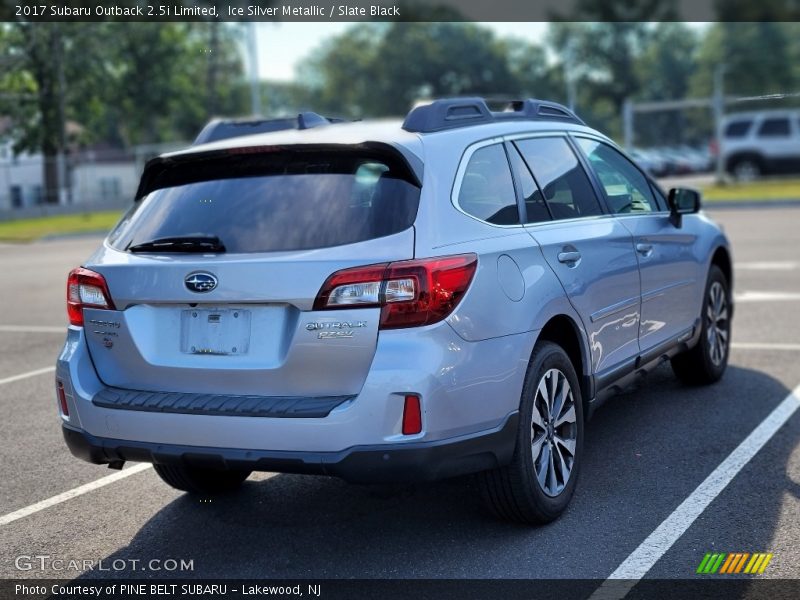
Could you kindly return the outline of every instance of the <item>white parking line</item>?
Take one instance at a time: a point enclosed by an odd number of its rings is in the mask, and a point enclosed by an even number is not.
[[[590,600],[606,600],[623,598],[687,530],[709,505],[782,426],[800,407],[800,385],[798,385],[704,481],[632,552],[591,596]]]
[[[795,292],[765,291],[744,291],[734,295],[734,300],[739,303],[777,301],[795,301],[800,300],[800,293]]]
[[[798,267],[798,263],[791,261],[756,261],[752,262],[742,262],[733,264],[736,270],[753,270],[764,271],[768,270],[775,271],[780,271],[793,270]]]
[[[0,332],[17,333],[65,333],[67,329],[66,326],[47,326],[25,325],[0,325]]]
[[[15,521],[36,513],[45,509],[82,495],[151,468],[149,463],[138,464],[124,470],[72,489],[47,499],[28,506],[8,514],[0,516],[0,527]]]
[[[31,377],[55,371],[55,366],[50,366],[23,373],[16,375],[0,379],[0,385],[11,383],[17,381]]]
[[[768,350],[791,351],[800,351],[800,344],[790,343],[766,343],[750,342],[752,343],[744,342],[735,342],[731,344],[731,349],[752,350]]]

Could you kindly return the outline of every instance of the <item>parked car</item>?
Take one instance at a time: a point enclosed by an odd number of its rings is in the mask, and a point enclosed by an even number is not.
[[[731,255],[726,235],[701,211],[698,192],[677,188],[666,194],[613,143],[561,105],[538,100],[514,101],[508,111],[492,112],[481,98],[442,99],[413,109],[403,121],[353,123],[278,132],[196,146],[148,162],[133,206],[93,255],[69,274],[67,285],[68,334],[56,368],[56,391],[65,440],[73,454],[90,462],[120,469],[125,461],[150,461],[161,478],[176,489],[203,495],[236,489],[253,470],[334,475],[356,482],[428,480],[476,472],[488,507],[502,517],[526,523],[548,522],[563,512],[573,494],[584,457],[584,427],[602,401],[667,360],[680,379],[695,384],[715,383],[726,371],[733,305]]]
[[[342,119],[321,116],[311,112],[304,112],[294,117],[256,118],[219,118],[213,119],[206,124],[192,144],[198,145],[231,138],[291,129],[306,129],[334,123],[342,122]]]
[[[629,155],[637,164],[640,167],[650,175],[656,177],[661,177],[669,174],[668,163],[656,153],[651,151],[638,148],[634,148],[629,151]]]
[[[800,173],[800,110],[765,110],[730,114],[723,120],[722,137],[718,145],[723,164],[727,172],[737,179],[744,181],[752,180],[764,174]]]

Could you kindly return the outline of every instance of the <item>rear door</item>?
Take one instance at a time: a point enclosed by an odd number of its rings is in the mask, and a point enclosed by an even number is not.
[[[297,148],[248,149],[246,154],[205,154],[151,168],[144,180],[150,189],[112,233],[103,248],[86,266],[104,275],[117,311],[85,309],[85,330],[92,359],[102,381],[108,385],[147,391],[172,391],[283,396],[318,396],[356,394],[361,389],[373,358],[377,340],[380,309],[345,305],[338,310],[314,310],[314,300],[328,276],[343,268],[413,258],[415,218],[420,190],[403,159],[392,152],[346,148],[306,150]],[[218,246],[203,247],[195,241],[212,239]]]
[[[633,363],[638,355],[638,330],[640,303],[639,275],[631,234],[617,221],[604,215],[593,187],[570,144],[564,136],[546,136],[514,140],[511,144],[517,153],[511,156],[525,199],[528,232],[540,245],[547,261],[559,279],[588,332],[594,373],[611,375],[620,368]]]
[[[576,142],[585,154],[606,196],[606,203],[617,219],[632,235],[641,278],[641,320],[639,330],[639,343],[643,353],[671,342],[691,329],[698,314],[697,299],[700,295],[697,286],[705,284],[694,256],[693,247],[697,240],[697,232],[691,227],[676,228],[670,220],[664,200],[656,197],[647,178],[633,163],[611,146],[601,141],[586,137],[576,137]]]

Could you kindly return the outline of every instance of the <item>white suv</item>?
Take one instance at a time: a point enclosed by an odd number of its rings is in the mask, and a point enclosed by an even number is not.
[[[800,110],[766,110],[755,112],[729,114],[724,121],[720,150],[726,171],[739,180],[751,180],[763,174],[782,173],[800,173]]]

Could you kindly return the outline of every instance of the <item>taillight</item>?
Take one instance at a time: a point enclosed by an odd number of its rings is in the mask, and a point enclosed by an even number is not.
[[[380,329],[385,329],[427,325],[440,321],[448,316],[457,306],[470,284],[477,267],[477,256],[473,254],[461,255],[378,264],[338,271],[329,277],[323,285],[314,303],[314,310],[325,310],[342,308],[381,307]]]
[[[83,308],[115,309],[104,277],[98,273],[84,268],[76,268],[69,273],[67,285],[67,308],[70,324],[83,327]]]

